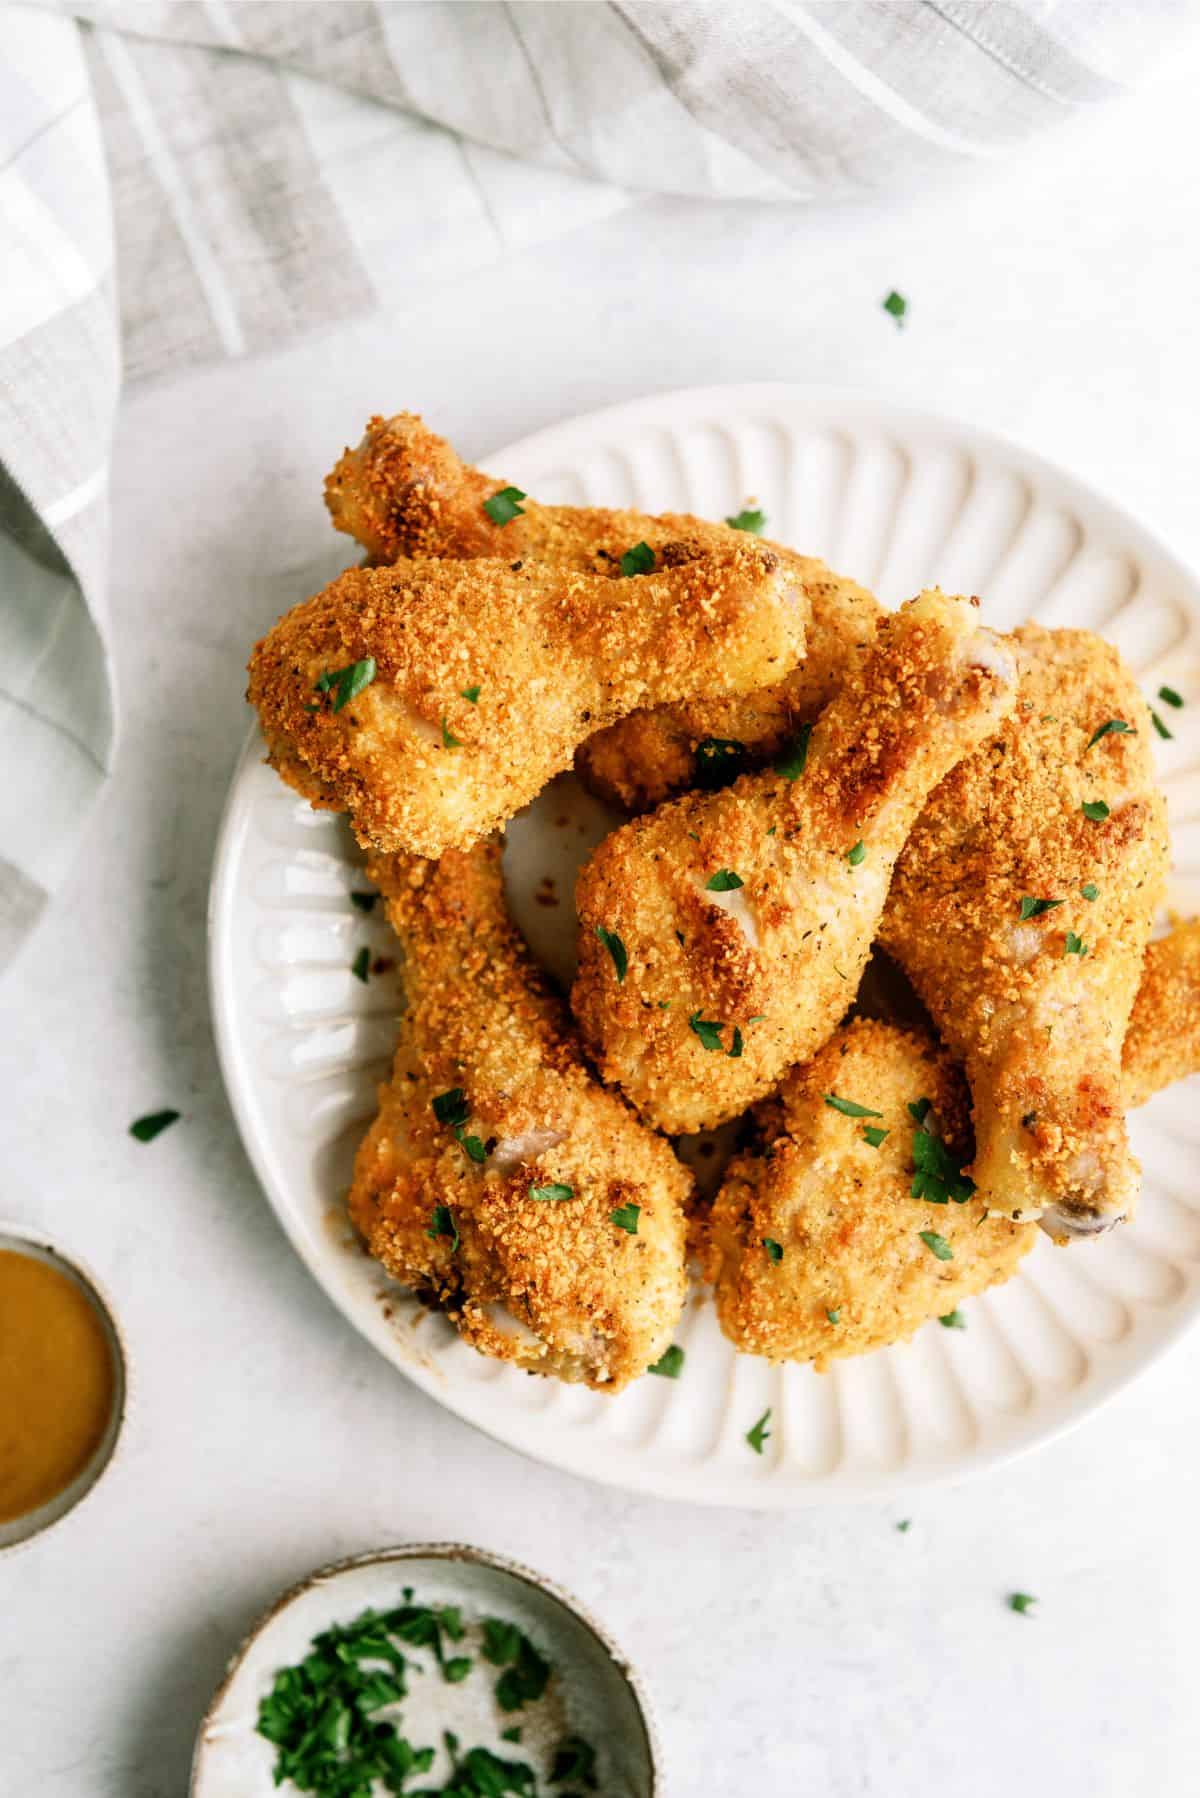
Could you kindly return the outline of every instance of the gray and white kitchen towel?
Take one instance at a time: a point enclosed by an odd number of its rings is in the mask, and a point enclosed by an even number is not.
[[[0,5],[0,753],[0,967],[13,955],[60,879],[115,751],[115,711],[106,598],[109,452],[120,386],[196,361],[277,347],[299,332],[378,306],[409,303],[452,275],[561,234],[653,193],[795,205],[926,177],[937,165],[996,156],[1029,133],[1121,91],[1166,50],[1194,13],[1184,0],[687,0],[520,0],[61,0],[57,5]]]

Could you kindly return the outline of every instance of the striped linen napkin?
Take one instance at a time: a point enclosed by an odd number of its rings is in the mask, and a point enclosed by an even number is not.
[[[1015,141],[1125,87],[1189,16],[1175,0],[810,0],[692,0],[676,3],[373,3],[365,0],[71,0],[47,7],[0,5],[0,729],[7,776],[0,790],[0,967],[13,955],[61,877],[114,752],[115,710],[105,593],[108,459],[121,375],[133,382],[207,358],[245,354],[404,296],[407,304],[455,274],[585,225],[649,192],[794,204],[926,177],[942,163],[994,157]]]

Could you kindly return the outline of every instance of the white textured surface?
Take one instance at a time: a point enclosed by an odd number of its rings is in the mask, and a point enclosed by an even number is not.
[[[116,458],[113,603],[125,716],[124,754],[68,889],[4,988],[5,1216],[48,1227],[87,1260],[119,1306],[138,1396],[121,1454],[73,1521],[0,1562],[0,1789],[50,1798],[181,1798],[196,1726],[231,1648],[277,1591],[333,1556],[399,1540],[470,1539],[534,1565],[579,1593],[641,1668],[654,1699],[674,1796],[1008,1798],[1193,1798],[1200,1783],[1200,1717],[1194,1675],[1200,1593],[1197,1335],[1067,1438],[978,1480],[907,1502],[766,1516],[629,1497],[528,1462],[438,1408],[359,1338],[325,1299],[278,1228],[239,1147],[215,1064],[205,992],[204,910],[218,816],[246,728],[242,672],[248,640],[349,558],[326,532],[316,496],[331,455],[377,407],[421,407],[471,455],[567,416],[660,388],[768,378],[853,383],[1009,433],[1112,494],[1200,566],[1195,444],[1200,405],[1200,248],[1193,199],[1200,144],[1194,62],[1135,103],[1098,111],[1063,134],[913,200],[894,196],[829,213],[651,204],[461,286],[416,312],[397,293],[386,315],[252,364],[208,370],[140,394],[125,411]],[[174,1102],[185,1118],[148,1148],[123,1134],[137,1114]],[[1040,1616],[1016,1618],[1002,1601],[1016,1587],[1040,1596]],[[911,297],[904,331],[878,309],[892,286]]]
[[[343,822],[314,812],[263,766],[261,740],[253,737],[233,781],[212,899],[213,1003],[224,1066],[249,1154],[292,1239],[325,1287],[365,1335],[418,1384],[466,1418],[541,1460],[660,1496],[781,1507],[821,1498],[893,1496],[916,1484],[967,1472],[1037,1443],[1131,1379],[1200,1309],[1200,1169],[1181,1177],[1200,1077],[1161,1096],[1135,1120],[1136,1147],[1149,1167],[1136,1226],[1058,1251],[1043,1237],[1007,1286],[968,1302],[965,1333],[929,1324],[912,1343],[837,1364],[829,1376],[738,1355],[720,1333],[711,1303],[694,1293],[675,1340],[687,1350],[680,1380],[643,1379],[617,1399],[532,1379],[469,1349],[355,1248],[336,1211],[356,1143],[373,1114],[397,1005],[395,976],[360,982],[349,971],[357,948],[387,955],[390,935],[382,917],[367,927],[347,893],[363,883],[360,860]],[[724,387],[635,402],[551,430],[492,459],[495,467],[546,500],[726,516],[751,494],[766,511],[771,534],[852,571],[892,606],[938,580],[949,590],[985,595],[984,621],[1008,627],[1028,618],[1100,629],[1123,650],[1148,696],[1166,679],[1193,701],[1171,717],[1172,741],[1155,741],[1184,867],[1175,873],[1171,903],[1188,914],[1200,909],[1200,871],[1190,859],[1187,822],[1200,816],[1200,585],[1137,525],[1069,479],[1001,442],[860,395],[785,387]],[[561,862],[564,817],[575,825],[574,782],[558,781],[553,802],[531,808],[510,836],[507,877],[522,892]],[[747,1451],[745,1432],[769,1406],[772,1433],[761,1457]],[[569,926],[572,880],[560,878],[556,936]],[[595,808],[584,799],[582,829],[566,829],[582,854]],[[545,909],[526,924],[537,950]]]

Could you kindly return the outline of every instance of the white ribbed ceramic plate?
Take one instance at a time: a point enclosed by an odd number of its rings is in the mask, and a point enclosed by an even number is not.
[[[396,1004],[394,973],[360,984],[349,969],[361,944],[388,956],[386,922],[353,909],[347,893],[366,884],[342,822],[307,809],[262,765],[255,737],[236,771],[222,832],[211,897],[211,981],[223,1068],[247,1149],[292,1241],[335,1302],[391,1361],[452,1410],[520,1450],[596,1479],[695,1501],[786,1507],[817,1497],[879,1496],[921,1481],[958,1475],[1030,1446],[1078,1419],[1158,1354],[1200,1309],[1200,1107],[1195,1082],[1157,1097],[1131,1124],[1146,1187],[1136,1227],[1060,1251],[1042,1240],[1008,1286],[970,1302],[966,1333],[927,1326],[911,1344],[840,1364],[828,1376],[737,1355],[719,1334],[711,1307],[695,1293],[677,1338],[688,1350],[682,1379],[647,1378],[615,1400],[504,1369],[463,1346],[443,1319],[427,1315],[350,1245],[340,1208],[355,1145],[388,1062]],[[765,384],[662,395],[572,421],[487,457],[484,465],[547,501],[686,510],[719,519],[753,496],[767,510],[770,534],[827,560],[895,605],[930,582],[983,595],[987,621],[1004,629],[1026,619],[1092,627],[1120,646],[1150,696],[1165,682],[1190,702],[1166,715],[1175,740],[1154,745],[1169,798],[1175,857],[1172,906],[1200,910],[1200,586],[1150,536],[1118,509],[1028,453],[967,428],[855,394]],[[562,779],[511,828],[506,862],[516,915],[555,973],[569,966],[571,869],[607,826],[603,810]],[[745,1431],[770,1406],[773,1432],[760,1459],[746,1446]],[[555,909],[534,901],[545,874],[566,902]]]

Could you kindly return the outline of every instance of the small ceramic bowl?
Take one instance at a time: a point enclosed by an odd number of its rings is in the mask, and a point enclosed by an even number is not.
[[[69,1278],[87,1299],[100,1322],[112,1358],[113,1400],[106,1430],[86,1464],[67,1486],[38,1508],[8,1522],[0,1522],[0,1555],[22,1546],[70,1514],[95,1487],[111,1463],[127,1412],[129,1380],[127,1356],[110,1301],[91,1272],[78,1259],[70,1258],[46,1240],[42,1234],[24,1225],[0,1221],[0,1250],[14,1251],[47,1263]]]
[[[527,1568],[469,1546],[438,1544],[389,1548],[321,1568],[280,1597],[252,1630],[236,1654],[199,1730],[192,1766],[190,1798],[270,1798],[275,1750],[255,1729],[260,1700],[270,1691],[277,1670],[302,1660],[316,1634],[335,1623],[349,1623],[367,1609],[385,1610],[401,1603],[404,1589],[411,1587],[417,1604],[460,1606],[469,1636],[454,1652],[472,1654],[471,1624],[492,1615],[519,1625],[562,1677],[552,1682],[545,1698],[518,1715],[498,1716],[492,1696],[494,1669],[477,1657],[473,1673],[460,1684],[414,1680],[404,1705],[402,1731],[416,1744],[440,1744],[445,1729],[458,1734],[464,1750],[505,1723],[522,1725],[522,1746],[509,1747],[500,1739],[493,1750],[532,1757],[540,1743],[574,1731],[598,1750],[604,1798],[665,1798],[655,1734],[639,1679],[600,1626],[566,1593]]]

